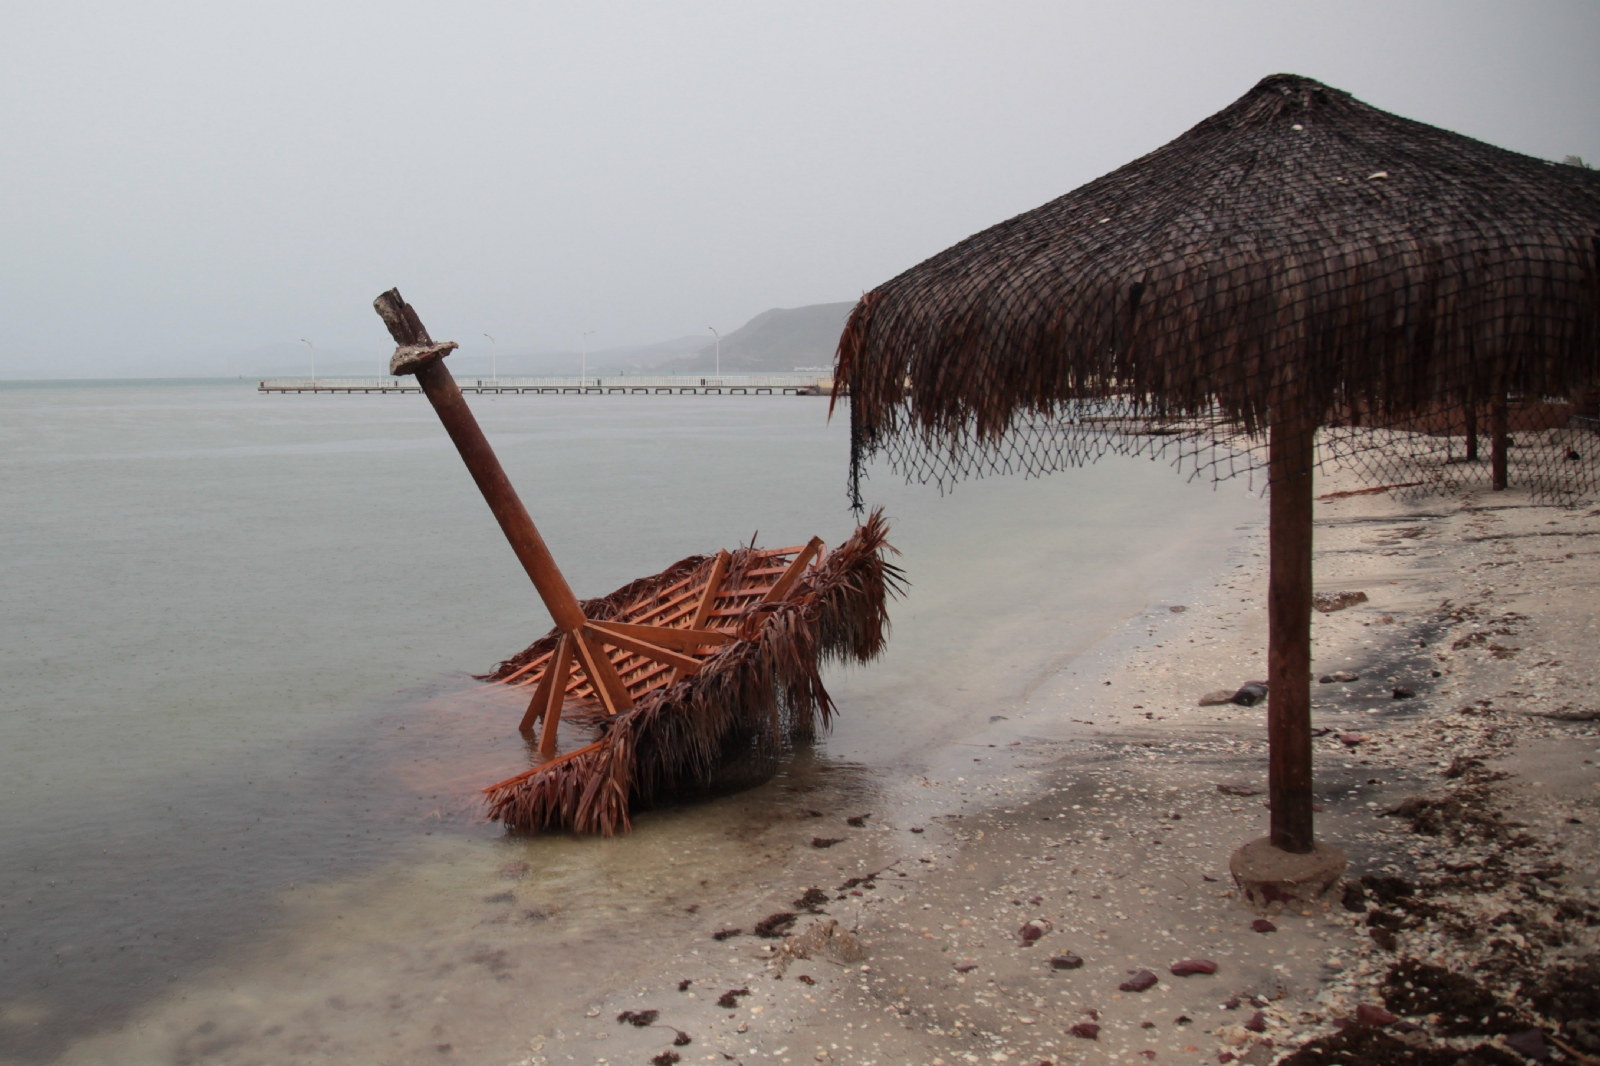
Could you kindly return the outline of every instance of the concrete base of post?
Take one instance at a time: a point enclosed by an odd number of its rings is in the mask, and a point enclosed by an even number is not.
[[[1315,902],[1339,879],[1348,865],[1342,849],[1320,842],[1315,844],[1312,852],[1305,854],[1288,853],[1271,845],[1270,838],[1263,837],[1244,845],[1233,852],[1230,862],[1230,869],[1243,900],[1256,911],[1263,913]]]

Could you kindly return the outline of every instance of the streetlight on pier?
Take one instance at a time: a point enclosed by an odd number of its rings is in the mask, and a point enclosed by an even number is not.
[[[306,343],[311,351],[311,377],[314,386],[317,378],[315,366],[315,348],[313,343],[306,339],[301,338],[302,343]]]
[[[483,335],[491,340],[492,348],[492,377],[495,385],[498,385],[497,364],[497,340],[491,335],[484,333]]]
[[[580,373],[580,387],[586,387],[586,368],[587,346],[587,337],[596,332],[592,330],[582,333],[583,343],[583,352]]]
[[[714,335],[716,339],[715,358],[715,374],[720,377],[720,333],[713,327],[708,326],[708,328]]]

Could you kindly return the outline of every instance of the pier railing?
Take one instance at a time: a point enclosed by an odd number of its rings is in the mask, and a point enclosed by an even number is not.
[[[583,377],[572,376],[516,377],[464,376],[456,379],[462,392],[501,394],[600,395],[832,395],[832,376],[815,374],[776,373],[737,375],[630,375]],[[420,392],[414,378],[382,377],[362,378],[260,378],[257,390],[264,393],[400,394]]]

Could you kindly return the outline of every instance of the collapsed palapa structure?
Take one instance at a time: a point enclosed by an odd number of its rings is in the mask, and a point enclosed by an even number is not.
[[[397,344],[390,372],[415,375],[556,625],[552,631],[486,678],[527,688],[532,695],[519,727],[531,738],[537,727],[536,765],[487,789],[490,816],[520,830],[563,829],[607,835],[630,828],[630,810],[756,783],[771,775],[787,745],[812,737],[834,712],[819,671],[829,660],[867,662],[882,652],[888,633],[887,601],[904,587],[882,514],[877,512],[832,552],[815,538],[805,545],[771,550],[751,546],[709,557],[695,556],[598,599],[580,602],[571,590],[442,360],[458,345],[434,340],[396,289],[373,302]],[[564,720],[584,732],[586,743],[559,754],[559,726]]]

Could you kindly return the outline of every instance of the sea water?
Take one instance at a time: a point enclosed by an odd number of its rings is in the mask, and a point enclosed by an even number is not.
[[[530,764],[516,727],[525,694],[471,680],[549,628],[549,620],[424,398],[413,396],[258,395],[251,382],[198,382],[0,383],[0,1062],[64,1062],[513,1061],[529,1034],[661,958],[698,931],[694,910],[762,876],[762,829],[806,806],[853,810],[1005,712],[1125,618],[1222,561],[1238,524],[1260,520],[1260,504],[1235,487],[1190,483],[1149,459],[1112,459],[1040,480],[1005,478],[964,483],[947,496],[874,469],[865,495],[886,507],[911,591],[892,607],[891,649],[879,663],[826,674],[841,712],[833,732],[753,793],[641,816],[632,834],[609,841],[510,836],[483,820],[477,789]],[[506,396],[468,400],[578,596],[596,596],[686,556],[751,542],[773,546],[846,538],[847,425],[818,397]]]

